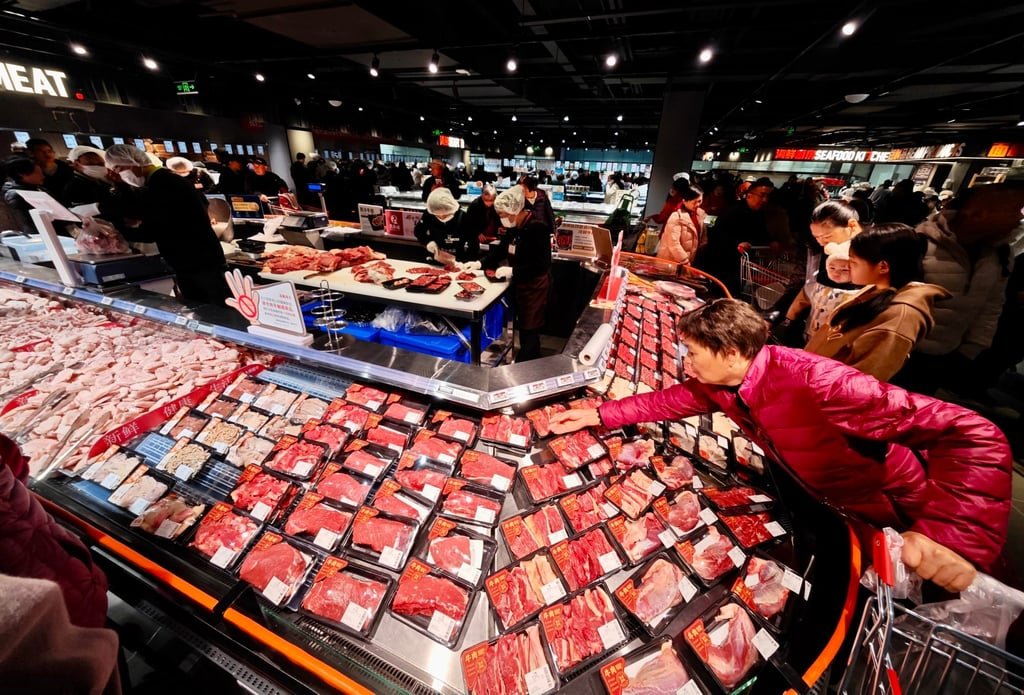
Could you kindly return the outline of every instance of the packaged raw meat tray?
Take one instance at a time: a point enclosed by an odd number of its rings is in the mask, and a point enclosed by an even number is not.
[[[369,426],[364,435],[365,441],[392,450],[395,456],[401,455],[409,446],[412,435],[411,431],[401,426],[391,423],[382,423],[372,426],[374,418],[370,418]]]
[[[142,514],[148,507],[166,493],[169,488],[169,483],[151,473],[149,467],[143,464],[130,473],[109,497],[108,501],[112,504],[126,509],[134,515]]]
[[[497,550],[497,543],[494,539],[468,529],[448,519],[437,517],[433,522],[427,535],[423,540],[417,553],[419,558],[439,571],[458,578],[478,589],[483,578],[492,567]]]
[[[229,571],[244,549],[260,530],[261,524],[256,520],[224,503],[217,503],[210,509],[197,526],[188,545],[214,565]]]
[[[280,606],[288,603],[302,584],[317,557],[312,553],[301,549],[277,533],[266,531],[247,552],[238,569],[239,578],[250,584],[266,599],[275,605]]]
[[[422,425],[426,419],[428,406],[406,399],[402,399],[389,404],[384,411],[383,416],[385,419],[415,427]]]
[[[771,514],[764,512],[732,515],[724,513],[719,517],[743,548],[750,549],[767,542],[773,541],[786,535],[787,531]]]
[[[440,436],[429,430],[419,430],[409,451],[419,456],[423,456],[450,466],[454,466],[462,453],[464,446],[459,442]]]
[[[370,507],[362,506],[357,512],[347,544],[348,552],[361,559],[389,570],[400,570],[404,567],[413,547],[419,527],[417,522],[383,513]]]
[[[265,382],[259,381],[245,374],[241,374],[224,390],[223,395],[245,403],[252,403],[255,399],[269,385]]]
[[[601,678],[608,695],[654,695],[664,693],[676,695],[701,695],[705,692],[683,664],[670,639],[666,638],[625,657],[616,659],[602,666],[600,672]]]
[[[489,642],[478,644],[463,651],[461,658],[464,681],[469,695],[548,695],[557,691],[558,683],[549,664],[541,641],[539,623],[533,623],[517,631],[508,633]]]
[[[471,447],[475,442],[480,429],[480,424],[478,420],[459,415],[455,415],[445,410],[436,410],[431,418],[431,428],[441,435],[461,442],[467,447]]]
[[[319,471],[320,464],[327,459],[328,453],[326,446],[321,443],[298,439],[293,436],[289,435],[282,438],[277,442],[265,461],[263,465],[267,468],[300,480],[308,480],[314,477]]]
[[[336,549],[348,531],[355,514],[355,508],[345,507],[315,492],[307,492],[288,514],[283,529],[286,534],[304,539],[329,552]]]
[[[674,491],[693,486],[693,479],[695,472],[692,463],[687,456],[653,456],[651,460],[652,466],[658,479],[670,490]]]
[[[158,470],[164,471],[180,480],[187,481],[192,479],[206,464],[213,454],[212,451],[190,439],[178,439],[156,466]]]
[[[195,409],[210,416],[226,419],[236,410],[239,404],[238,401],[224,397],[219,393],[215,392],[211,392]]]
[[[531,504],[537,504],[547,501],[571,491],[582,488],[589,480],[584,478],[581,472],[568,469],[557,460],[547,465],[537,464],[523,467],[518,471],[524,489]]]
[[[182,407],[159,431],[159,433],[172,439],[192,439],[206,426],[210,418],[204,414]]]
[[[236,442],[233,446],[229,448],[224,459],[229,463],[240,468],[250,464],[257,464],[263,461],[274,447],[274,441],[260,437],[252,432],[246,431]]]
[[[230,493],[230,497],[235,506],[262,521],[275,520],[278,512],[287,506],[296,494],[297,487],[286,478],[268,471],[256,465],[249,465],[242,471],[234,490]]]
[[[765,622],[777,631],[780,629],[790,597],[794,595],[800,596],[804,585],[802,577],[784,565],[770,558],[755,555],[750,558],[746,566],[732,586],[732,593]]]
[[[568,531],[557,506],[549,503],[534,512],[512,517],[501,522],[500,527],[502,536],[511,555],[518,560],[541,548],[546,548],[568,537]]]
[[[696,426],[685,422],[670,422],[668,427],[669,437],[669,443],[677,450],[686,454],[694,455],[697,447],[698,430]]]
[[[331,462],[326,465],[314,488],[319,493],[332,500],[353,506],[359,506],[365,502],[373,485],[374,479],[355,472],[342,470],[342,464]]]
[[[521,417],[501,414],[501,415],[486,416],[482,420],[480,438],[488,442],[526,452],[532,447],[532,427],[528,419]]]
[[[285,417],[280,415],[272,415],[266,421],[264,425],[256,431],[259,435],[276,441],[287,435],[297,436],[302,427],[293,423]],[[257,411],[250,411],[241,417],[246,420],[255,413],[258,414]]]
[[[439,498],[451,471],[447,468],[428,459],[419,459],[407,451],[399,461],[394,477],[399,484],[419,494],[432,502],[436,502]]]
[[[324,560],[317,572],[311,585],[302,600],[299,611],[326,625],[363,639],[369,639],[375,630],[383,611],[383,607],[393,588],[395,580],[384,573],[350,564],[344,559],[328,555]]]
[[[711,587],[724,577],[743,565],[746,560],[746,555],[741,548],[737,547],[719,524],[711,525],[684,541],[678,542],[675,546],[676,551],[681,558],[694,572],[695,576],[699,577],[706,587]]]
[[[634,565],[639,563],[663,547],[669,547],[675,542],[675,536],[665,526],[652,510],[634,521],[623,516],[615,517],[607,522],[607,528],[618,543],[628,560],[628,564]]]
[[[268,384],[266,388],[252,402],[252,407],[277,415],[284,415],[288,412],[300,395],[296,392],[288,390],[274,384]]]
[[[353,383],[346,392],[344,399],[350,403],[364,407],[373,412],[379,412],[387,402],[390,396],[388,393],[371,387]]]
[[[283,418],[276,416],[273,418],[265,413],[255,410],[248,404],[240,404],[236,410],[228,417],[229,421],[237,424],[252,432],[257,432],[263,434],[267,431],[273,430],[274,426],[268,427],[268,424],[272,421],[281,423],[280,428],[283,433],[287,421]]]
[[[542,608],[562,600],[568,593],[565,584],[559,575],[555,565],[546,551],[538,552],[488,576],[484,585],[493,611],[503,631],[513,628],[536,615]]]
[[[576,469],[584,465],[607,455],[607,450],[590,430],[584,429],[574,433],[558,437],[548,442],[548,448],[553,455],[567,467],[571,469]]]
[[[81,479],[94,482],[109,490],[114,490],[142,463],[141,459],[118,447],[112,446],[94,459],[81,475]]]
[[[615,548],[604,527],[599,526],[583,533],[574,538],[561,541],[550,548],[550,553],[571,591],[576,591],[592,584],[620,570],[623,566],[623,560]]]
[[[711,486],[705,486],[701,492],[711,503],[719,511],[730,514],[761,511],[771,506],[775,502],[772,497],[754,488],[746,486],[733,486],[729,487]]]
[[[243,434],[247,433],[245,429],[238,425],[219,418],[212,418],[194,440],[209,447],[220,454],[226,454],[229,449]]]
[[[607,488],[607,482],[602,479],[582,491],[562,497],[558,503],[572,530],[577,533],[590,528],[619,514],[619,510],[604,498],[604,492]]]
[[[354,435],[359,435],[365,428],[371,413],[364,408],[347,402],[342,399],[335,399],[329,406],[323,418],[323,422],[339,425]]]
[[[197,500],[191,500],[182,495],[172,491],[152,504],[131,522],[131,526],[162,538],[176,539],[196,521],[206,508],[205,504]]]
[[[302,393],[295,401],[286,415],[294,422],[304,423],[310,420],[321,420],[324,416],[328,407],[328,403],[321,399]]]
[[[449,649],[453,649],[461,638],[474,594],[472,587],[458,580],[447,577],[431,570],[430,566],[413,558],[399,579],[396,590],[391,600],[390,611],[396,618]]]
[[[689,571],[683,568],[665,552],[661,552],[642,565],[614,591],[614,595],[624,609],[635,617],[652,637],[657,634],[699,593],[699,584],[689,578]]]
[[[516,463],[508,460],[497,458],[475,450],[467,450],[461,455],[458,477],[501,492],[506,492],[511,486],[516,470]]]
[[[707,431],[700,430],[697,440],[696,455],[713,467],[722,470],[728,469],[730,446],[731,442],[727,437]]]
[[[440,515],[459,521],[465,521],[485,526],[493,529],[498,523],[504,498],[504,494],[461,480],[450,478],[443,489],[439,511]]]
[[[763,661],[754,643],[757,628],[749,613],[739,602],[729,599],[714,607],[687,627],[683,633],[684,639],[724,692],[732,693],[740,689],[749,678],[756,675],[756,669]]]
[[[321,423],[316,420],[308,420],[300,432],[300,438],[322,444],[327,448],[329,456],[336,454],[344,447],[349,437],[348,431],[335,425]]]
[[[373,479],[380,479],[390,467],[394,459],[394,454],[391,450],[370,444],[364,440],[353,440],[346,448],[346,453],[339,456],[342,468],[360,473]]]
[[[661,497],[654,501],[653,508],[655,512],[668,526],[678,539],[684,539],[704,526],[715,522],[718,518],[714,511],[707,507],[703,506],[700,498],[697,494],[689,490],[682,490],[673,497],[669,498]]]
[[[639,438],[623,442],[613,456],[616,469],[624,472],[648,466],[655,454],[655,443],[647,438]]]
[[[568,406],[561,403],[557,403],[548,405],[529,411],[525,414],[532,424],[538,438],[546,438],[551,434],[550,429],[550,418],[554,415],[568,410]]]
[[[763,449],[743,435],[734,433],[732,440],[734,454],[737,464],[753,471],[759,474],[763,474],[765,469]]]
[[[433,509],[433,502],[408,490],[404,490],[400,483],[393,479],[387,479],[382,482],[375,495],[371,506],[376,509],[400,517],[416,521],[421,524],[425,523]]]
[[[628,642],[628,638],[611,598],[602,587],[583,590],[560,603],[543,609],[540,615],[543,636],[559,676],[563,676],[578,670]]]
[[[665,491],[665,485],[653,478],[644,471],[638,469],[628,473],[624,474],[611,483],[604,494],[605,498],[621,510],[631,519],[637,519],[649,508],[654,499]]]

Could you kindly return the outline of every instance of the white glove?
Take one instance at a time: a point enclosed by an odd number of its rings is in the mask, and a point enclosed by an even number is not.
[[[436,242],[431,241],[426,244],[426,250],[432,255],[436,255],[438,250],[438,246]]]
[[[494,274],[496,278],[501,279],[507,279],[512,277],[513,273],[512,267],[508,266],[503,266],[496,269]]]
[[[481,269],[481,262],[477,261],[471,261],[461,264],[462,270],[467,271],[476,271]]]

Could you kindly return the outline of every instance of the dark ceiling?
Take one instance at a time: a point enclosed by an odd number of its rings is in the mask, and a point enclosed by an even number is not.
[[[962,141],[1022,140],[1024,92],[1024,3],[865,2],[858,5],[801,0],[697,0],[690,2],[603,0],[437,0],[425,2],[344,2],[264,0],[137,0],[117,3],[56,0],[0,1],[1,44],[67,57],[70,39],[89,45],[94,67],[136,65],[141,51],[158,59],[164,76],[228,77],[276,101],[291,120],[338,118],[396,132],[447,127],[480,148],[519,140],[627,147],[654,146],[665,90],[693,90],[705,94],[699,149],[824,145],[882,148]],[[435,49],[441,58],[438,74],[428,72],[427,65]],[[714,58],[702,65],[697,56],[704,47],[714,48]],[[367,73],[375,54],[380,60],[380,78]],[[514,52],[520,66],[512,75],[505,63]],[[846,38],[840,28],[852,20],[858,29]],[[611,51],[620,58],[614,69],[603,64]],[[845,95],[867,94],[861,103],[848,103]],[[325,105],[330,98],[344,103],[333,111]],[[256,71],[267,78],[257,85]]]

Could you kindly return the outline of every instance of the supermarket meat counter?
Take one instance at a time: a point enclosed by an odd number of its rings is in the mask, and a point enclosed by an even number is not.
[[[184,325],[170,330],[158,316],[117,306],[41,305],[33,294],[5,296],[0,320],[23,325],[4,347],[28,364],[42,339],[32,331],[32,321],[73,321],[96,338],[54,345],[91,364],[80,343],[128,348],[121,339],[139,334],[124,377],[154,354],[175,355],[174,335],[203,342],[189,348],[225,362],[220,378],[198,384],[196,374],[164,364],[153,409],[96,430],[70,457],[40,446],[49,471],[37,469],[33,488],[50,510],[127,569],[116,580],[149,585],[184,604],[235,652],[314,691],[483,693],[630,692],[656,687],[665,692],[805,692],[825,674],[846,633],[859,577],[859,545],[843,521],[764,467],[764,453],[728,421],[714,416],[617,431],[586,430],[557,438],[548,431],[549,416],[566,408],[593,407],[607,394],[648,390],[682,378],[680,356],[671,333],[681,303],[638,283],[623,292],[604,374],[591,384],[528,399],[502,411],[446,402],[336,368],[332,370],[235,348]],[[29,441],[49,435],[22,423],[42,409],[41,396],[58,391],[46,379],[33,385],[38,395],[14,398],[0,416],[0,428],[26,430]],[[75,381],[57,373],[60,389],[73,390]]]

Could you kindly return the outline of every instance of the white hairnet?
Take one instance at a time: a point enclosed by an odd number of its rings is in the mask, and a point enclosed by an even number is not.
[[[688,173],[684,171],[678,172],[673,175],[673,180],[678,180],[680,177],[688,181],[691,179]]]
[[[171,170],[177,172],[183,171],[190,172],[193,170],[194,166],[191,161],[184,157],[176,156],[177,157],[172,157],[166,160],[166,167]]]
[[[105,161],[108,166],[149,166],[151,162],[146,152],[130,144],[115,144],[108,148],[105,153]]]
[[[523,187],[516,185],[500,193],[496,198],[494,202],[494,209],[500,214],[517,215],[524,209],[525,201]]]
[[[101,158],[105,158],[104,151],[94,147],[83,145],[78,145],[70,150],[68,157],[69,161],[74,162],[83,155],[91,153],[100,156]]]
[[[459,209],[459,204],[454,198],[450,190],[446,188],[438,188],[431,192],[427,199],[426,204],[427,211],[433,215],[437,216],[444,215],[454,215]]]

